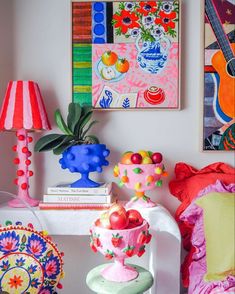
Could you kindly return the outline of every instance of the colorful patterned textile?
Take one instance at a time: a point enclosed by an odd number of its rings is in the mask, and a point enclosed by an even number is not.
[[[32,294],[36,293],[45,294],[50,294],[55,293],[55,288],[58,284],[63,273],[62,266],[63,264],[61,254],[54,243],[52,242],[50,237],[45,235],[45,233],[36,231],[32,228],[19,225],[11,225],[4,227],[0,227],[0,292],[5,291],[10,294],[21,294],[19,293]]]

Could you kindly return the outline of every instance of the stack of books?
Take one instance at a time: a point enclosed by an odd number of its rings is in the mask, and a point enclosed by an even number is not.
[[[106,183],[96,188],[73,188],[68,185],[64,184],[51,187],[47,187],[47,193],[43,195],[43,201],[39,203],[39,208],[44,210],[55,209],[57,210],[62,209],[93,209],[100,210],[107,209],[116,201],[116,197],[114,196],[113,189],[113,183]]]

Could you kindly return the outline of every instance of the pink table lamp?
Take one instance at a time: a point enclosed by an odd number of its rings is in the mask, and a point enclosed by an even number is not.
[[[5,131],[15,131],[17,138],[17,145],[13,146],[13,150],[19,154],[14,160],[14,163],[19,166],[16,173],[17,177],[14,182],[18,187],[18,195],[16,199],[12,200],[7,204],[12,207],[26,207],[25,202],[30,206],[38,206],[39,200],[30,197],[29,192],[29,177],[33,175],[33,171],[29,170],[29,166],[32,162],[28,159],[32,154],[28,148],[28,143],[31,143],[33,139],[31,136],[28,136],[28,132],[47,130],[51,129],[43,101],[38,84],[32,81],[10,81],[7,88],[0,115],[0,130]]]

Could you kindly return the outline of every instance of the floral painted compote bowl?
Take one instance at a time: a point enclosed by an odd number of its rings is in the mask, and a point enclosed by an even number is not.
[[[149,232],[149,225],[147,221],[143,219],[140,213],[133,209],[126,211],[122,205],[118,204],[114,204],[110,209],[110,210],[102,214],[99,219],[97,219],[91,228],[90,233],[90,246],[94,253],[98,251],[104,255],[106,259],[110,260],[114,259],[114,263],[109,264],[101,271],[101,275],[107,280],[117,282],[126,282],[135,279],[139,274],[135,268],[125,264],[125,259],[136,255],[140,257],[145,253],[145,244],[149,243],[151,239],[151,235]]]
[[[154,189],[162,186],[162,176],[167,176],[163,162],[163,158],[162,154],[158,152],[145,151],[141,150],[141,151],[135,153],[131,151],[126,152],[122,155],[120,163],[114,167],[114,176],[120,178],[119,186],[121,187],[125,186],[129,189],[135,190],[135,195],[131,199],[126,205],[126,208],[144,208],[153,207],[157,205],[150,198],[145,195],[145,191]]]

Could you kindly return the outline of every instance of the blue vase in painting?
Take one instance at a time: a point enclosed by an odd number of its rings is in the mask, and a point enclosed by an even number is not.
[[[168,52],[171,44],[169,39],[167,37],[163,36],[157,38],[153,41],[145,41],[141,42],[141,38],[140,36],[136,39],[137,57],[137,61],[142,70],[143,70],[149,73],[154,74],[160,73],[164,68],[167,62],[168,56]]]

